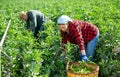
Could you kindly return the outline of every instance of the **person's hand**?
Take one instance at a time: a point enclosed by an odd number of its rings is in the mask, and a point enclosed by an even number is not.
[[[82,55],[82,61],[87,62],[88,62],[88,59],[86,55]]]
[[[65,61],[66,57],[66,52],[64,51],[62,51],[60,58],[62,61]]]
[[[62,50],[61,56],[61,58],[64,62],[67,57],[66,54],[66,50],[64,46],[62,46],[61,52]]]
[[[66,50],[63,46],[62,48],[62,51],[63,53],[67,51]]]
[[[66,52],[65,47],[62,47],[62,54],[65,58],[66,55]]]
[[[66,52],[64,51],[63,50],[61,56],[65,58],[66,56]]]

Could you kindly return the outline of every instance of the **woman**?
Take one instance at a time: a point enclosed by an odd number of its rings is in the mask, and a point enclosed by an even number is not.
[[[47,21],[46,18],[43,13],[40,12],[36,10],[31,10],[27,12],[23,12],[23,10],[20,14],[20,17],[21,19],[26,21],[26,28],[29,30],[33,31],[34,35],[34,37],[37,37],[37,35],[39,32],[40,31],[44,30],[43,29],[43,24]]]
[[[68,41],[73,44],[77,44],[79,46],[80,52],[79,50],[80,54],[80,58],[82,61],[86,61],[86,62],[88,61],[88,57],[91,57],[91,61],[93,61],[93,57],[96,45],[96,44],[98,41],[99,36],[99,32],[98,28],[94,25],[90,24],[90,23],[79,20],[73,20],[69,17],[65,15],[63,15],[59,17],[57,21],[59,30],[60,30],[62,38],[62,42],[63,50],[65,50],[64,44],[68,43],[66,42]]]

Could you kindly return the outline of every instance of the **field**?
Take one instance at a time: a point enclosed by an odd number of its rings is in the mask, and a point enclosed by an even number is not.
[[[65,69],[67,61],[78,61],[78,46],[71,44],[70,43],[66,44],[67,51],[66,58],[65,58],[60,54],[62,53],[61,48],[61,37],[59,36],[59,32],[58,30],[56,21],[59,16],[63,14],[67,15],[74,19],[83,20],[91,23],[96,25],[99,29],[100,31],[100,38],[98,43],[96,49],[94,57],[95,59],[95,63],[96,63],[100,66],[99,77],[120,77],[120,53],[116,54],[111,51],[115,48],[120,48],[120,0],[0,0],[0,41],[5,30],[9,20],[11,19],[11,24],[4,43],[2,50],[2,52],[6,53],[7,55],[1,53],[1,77],[66,77],[66,69]],[[28,11],[32,9],[41,11],[44,15],[48,17],[48,21],[44,26],[45,30],[44,31],[39,33],[39,38],[37,39],[34,38],[32,32],[27,31],[24,27],[25,26],[25,22],[19,19],[19,13],[22,11]]]

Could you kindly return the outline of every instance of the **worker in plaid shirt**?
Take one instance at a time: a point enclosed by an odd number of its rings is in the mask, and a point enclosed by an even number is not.
[[[73,44],[77,44],[79,46],[80,52],[79,50],[80,54],[80,58],[81,60],[86,62],[88,61],[88,57],[92,57],[90,58],[92,62],[93,61],[93,57],[96,45],[96,44],[98,41],[99,36],[99,32],[98,28],[94,25],[87,22],[82,21],[78,20],[73,20],[69,17],[65,15],[63,15],[59,17],[57,21],[59,30],[60,30],[62,38],[62,44],[64,53],[63,51],[64,54],[65,52],[65,48],[64,43],[65,45],[68,41]]]

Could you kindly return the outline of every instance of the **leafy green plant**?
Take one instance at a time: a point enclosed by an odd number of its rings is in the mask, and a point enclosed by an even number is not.
[[[91,73],[94,69],[92,67],[86,66],[86,63],[84,62],[78,62],[77,64],[73,64],[69,66],[69,70],[75,73],[82,74],[86,74]]]
[[[119,59],[120,59],[119,53],[115,55],[112,51],[113,48],[120,47],[120,16],[120,12],[119,14],[120,8],[120,4],[119,0],[105,0],[107,1],[101,0],[80,0],[82,1],[76,0],[45,0],[47,1],[39,0],[13,0],[1,0],[0,5],[0,39],[1,39],[6,27],[8,20],[11,19],[12,21],[6,38],[3,47],[2,52],[6,53],[5,54],[1,53],[1,76],[4,77],[57,77],[66,77],[66,70],[65,68],[68,61],[79,61],[79,52],[78,54],[79,49],[78,46],[68,43],[66,45],[66,58],[63,58],[61,54],[62,54],[61,47],[61,37],[59,37],[59,33],[56,22],[58,17],[63,14],[65,14],[69,16],[74,19],[77,19],[87,21],[95,25],[99,28],[100,34],[100,38],[98,43],[96,49],[94,57],[95,61],[94,62],[98,64],[100,67],[99,73],[99,77],[119,77],[120,65],[119,67],[120,63]],[[48,18],[48,22],[44,25],[45,29],[44,31],[39,33],[39,38],[35,39],[33,36],[32,32],[25,30],[24,25],[24,21],[20,20],[18,16],[20,11],[27,11],[32,9],[38,10],[45,14]]]

